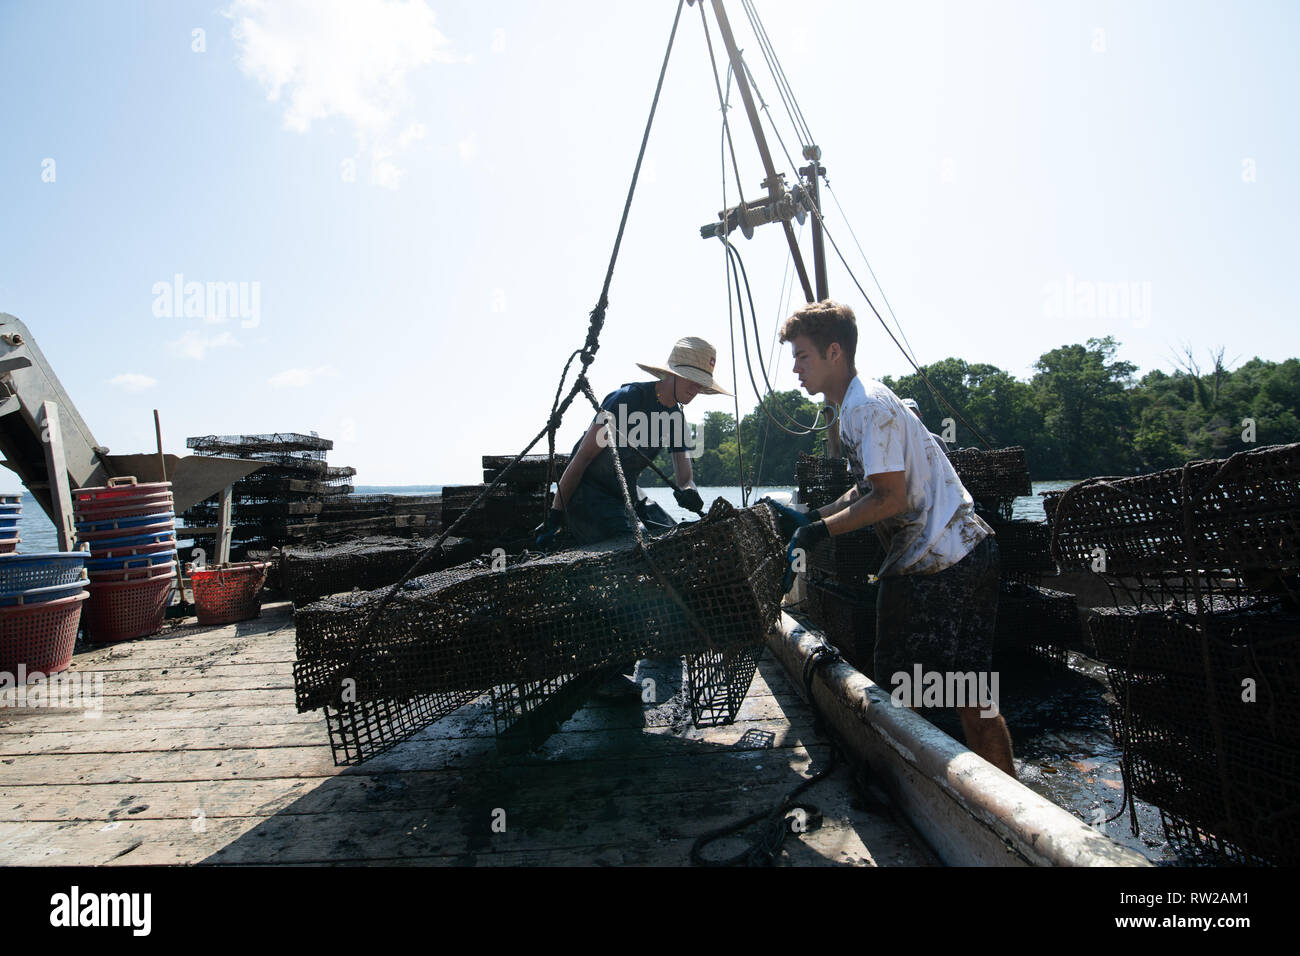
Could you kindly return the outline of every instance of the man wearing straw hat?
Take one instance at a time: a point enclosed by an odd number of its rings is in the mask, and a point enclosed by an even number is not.
[[[674,496],[679,505],[690,511],[702,512],[703,502],[694,485],[683,405],[690,403],[698,394],[730,394],[713,380],[717,351],[706,340],[689,336],[676,342],[665,365],[636,364],[657,377],[657,381],[625,384],[604,398],[602,409],[575,447],[569,463],[559,481],[551,512],[537,543],[544,547],[554,544],[559,530],[565,527],[572,538],[582,545],[631,532],[612,455],[618,453],[628,492],[642,522],[651,533],[665,530],[676,523],[661,507],[639,494],[637,478],[665,446],[671,451],[676,485]]]

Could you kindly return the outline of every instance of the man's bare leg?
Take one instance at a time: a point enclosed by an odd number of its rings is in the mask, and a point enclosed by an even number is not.
[[[981,716],[981,707],[957,707],[957,711],[960,717],[967,745],[973,751],[1012,777],[1016,778],[1011,741],[1007,726],[1002,716]]]

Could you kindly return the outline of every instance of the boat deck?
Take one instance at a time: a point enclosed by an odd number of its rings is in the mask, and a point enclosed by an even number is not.
[[[812,712],[768,653],[735,724],[701,730],[680,719],[680,707],[589,703],[532,755],[502,757],[496,750],[490,704],[482,697],[385,754],[356,767],[335,767],[320,713],[297,714],[293,694],[294,631],[290,604],[267,604],[260,619],[220,628],[174,623],[152,638],[81,650],[69,673],[103,673],[102,715],[79,708],[15,707],[15,690],[0,691],[0,769],[0,865],[229,864],[686,865],[696,836],[774,804],[828,759],[828,746],[814,737]],[[934,865],[936,859],[897,813],[860,795],[844,767],[805,794],[825,815],[821,827],[787,839],[778,862],[788,865]],[[709,856],[730,855],[745,845],[732,837],[712,845]]]

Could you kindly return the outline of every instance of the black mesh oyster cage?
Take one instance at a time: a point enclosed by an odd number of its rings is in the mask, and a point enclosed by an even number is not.
[[[1176,570],[1203,572],[1210,570],[1300,572],[1300,443],[1242,451],[1226,459],[1192,461],[1181,467],[1133,477],[1088,479],[1069,488],[1056,500],[1053,519],[1052,555],[1063,568],[1103,571],[1113,575],[1161,574]]]
[[[785,555],[766,504],[739,510],[719,498],[702,521],[683,525],[638,547],[593,548],[526,560],[496,571],[490,566],[453,569],[410,580],[378,615],[373,615],[387,589],[324,600],[296,612],[297,660],[294,670],[298,710],[349,708],[366,725],[370,747],[389,746],[411,731],[407,722],[394,722],[394,732],[383,739],[372,727],[380,701],[404,717],[407,701],[480,694],[498,686],[543,684],[549,679],[588,672],[630,660],[728,651],[760,642],[778,614]]]

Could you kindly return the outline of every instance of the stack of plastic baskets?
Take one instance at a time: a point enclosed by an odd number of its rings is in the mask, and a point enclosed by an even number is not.
[[[0,495],[0,555],[15,553],[20,540],[18,527],[21,510],[21,496],[16,494]]]
[[[87,557],[85,551],[0,555],[0,672],[17,675],[25,670],[28,677],[37,672],[48,674],[66,669],[70,663],[81,618],[82,604],[88,599],[85,564]]]
[[[113,478],[106,487],[79,488],[73,491],[78,540],[91,549],[87,565],[90,583],[84,625],[87,642],[106,643],[151,635],[161,629],[175,576],[176,545],[174,513],[170,482],[137,484],[135,478]]]

